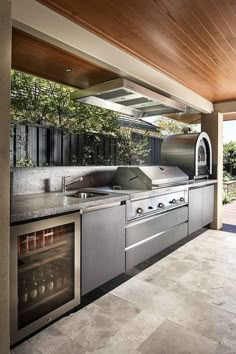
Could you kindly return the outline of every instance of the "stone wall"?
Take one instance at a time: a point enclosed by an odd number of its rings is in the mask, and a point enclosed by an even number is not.
[[[62,191],[62,177],[67,176],[68,178],[68,182],[73,180],[79,177],[83,177],[83,181],[73,184],[73,188],[82,188],[96,186],[106,186],[111,185],[117,167],[113,166],[78,167],[46,167],[24,168],[13,168],[12,171],[13,180],[12,182],[14,195],[19,195],[37,193]]]
[[[223,186],[225,192],[236,192],[236,179],[235,181],[225,182]]]

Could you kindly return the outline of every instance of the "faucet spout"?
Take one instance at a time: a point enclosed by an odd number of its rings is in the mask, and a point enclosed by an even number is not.
[[[62,178],[63,192],[66,192],[67,191],[67,187],[77,182],[79,182],[83,181],[84,178],[81,176],[77,178],[72,180],[73,181],[66,183],[68,182],[66,182],[68,178],[71,178],[71,176],[63,176]]]

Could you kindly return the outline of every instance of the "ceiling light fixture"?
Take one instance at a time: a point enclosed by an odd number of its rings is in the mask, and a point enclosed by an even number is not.
[[[64,71],[68,73],[73,71],[73,69],[68,67],[67,67],[63,69],[65,70]]]

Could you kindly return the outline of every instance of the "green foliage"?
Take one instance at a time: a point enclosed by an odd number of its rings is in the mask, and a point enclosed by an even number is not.
[[[223,149],[223,160],[224,164],[228,164],[230,168],[230,175],[232,176],[233,169],[236,168],[236,142],[231,141],[231,142],[224,144]]]
[[[116,147],[118,150],[118,161],[114,161],[114,156],[108,156],[104,158],[103,153],[96,161],[98,165],[129,164],[132,162],[139,164],[143,163],[145,158],[149,152],[147,148],[148,138],[148,133],[144,133],[144,136],[137,142],[132,141],[132,130],[125,128],[121,128],[118,123],[118,115],[114,112],[89,105],[73,102],[70,98],[70,94],[74,89],[30,75],[13,70],[11,74],[11,119],[22,124],[38,124],[50,127],[59,127],[69,134],[77,134],[86,133],[87,143],[84,149],[82,165],[89,165],[94,164],[93,159],[93,155],[94,151],[99,151],[102,135],[108,135],[115,139]],[[21,166],[30,164],[30,160],[28,156],[26,158],[17,162]],[[21,137],[18,137],[19,143],[26,151],[27,142],[21,141]],[[75,155],[73,159],[73,165],[78,165],[78,159]]]
[[[232,178],[232,177],[230,173],[224,170],[223,173],[223,182],[228,182],[233,179]]]
[[[196,132],[197,130],[196,126],[195,125],[191,125],[177,121],[177,120],[161,118],[163,119],[157,119],[156,123],[160,132],[160,136],[163,137],[167,135],[182,134],[183,132],[183,128],[187,128],[190,127],[192,132]]]
[[[236,200],[236,193],[235,191],[231,191],[229,192],[225,192],[223,196],[223,204],[227,204],[235,200]]]
[[[23,73],[16,71],[12,71],[11,78],[11,114],[12,120],[24,123],[38,124],[47,126],[60,127],[65,129],[70,133],[90,132],[103,133],[115,133],[118,128],[117,114],[113,112],[88,105],[76,103],[70,99],[70,94],[74,89],[64,86],[60,84],[42,79]]]
[[[31,159],[29,158],[22,158],[18,160],[16,164],[16,167],[35,167],[35,166]]]
[[[118,136],[118,150],[119,152],[118,156],[119,164],[124,165],[134,164],[141,165],[145,162],[145,157],[147,157],[150,151],[147,147],[148,143],[148,132],[147,132],[142,136],[139,137],[139,141],[138,142],[133,140],[132,138],[132,134],[133,134],[132,130],[126,128],[122,128],[120,129],[120,133]]]

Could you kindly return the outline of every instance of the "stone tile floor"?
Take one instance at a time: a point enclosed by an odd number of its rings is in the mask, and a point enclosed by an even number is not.
[[[171,254],[163,253],[142,265],[143,271],[137,268],[126,274],[126,281],[115,288],[108,284],[105,290],[109,292],[80,310],[61,319],[12,350],[12,354],[89,354],[93,353],[102,354],[204,354],[231,354],[236,353],[236,234],[222,231],[207,230],[189,242],[174,250]]]

